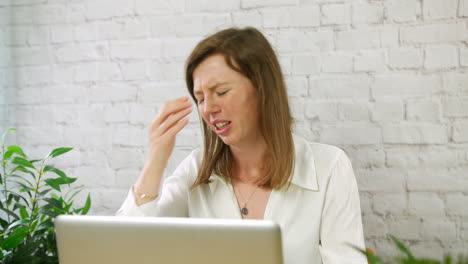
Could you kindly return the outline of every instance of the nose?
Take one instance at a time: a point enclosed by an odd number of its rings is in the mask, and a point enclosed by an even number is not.
[[[203,108],[204,113],[206,114],[210,114],[215,113],[219,111],[219,107],[217,103],[212,99],[214,98],[205,98]]]

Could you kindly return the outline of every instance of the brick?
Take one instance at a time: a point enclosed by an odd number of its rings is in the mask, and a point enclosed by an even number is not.
[[[353,68],[353,57],[348,53],[339,52],[335,52],[330,54],[322,55],[321,59],[322,63],[322,72],[331,73],[348,73],[352,72]]]
[[[468,122],[466,121],[458,121],[460,122],[456,122],[453,124],[452,133],[452,137],[453,141],[458,142],[468,142]]]
[[[135,40],[131,41],[110,41],[110,57],[113,59],[123,59],[121,60],[130,59],[152,59],[160,57],[162,53],[162,42],[155,40]]]
[[[305,114],[305,116],[309,119],[317,119],[320,121],[333,121],[338,119],[338,111],[337,106],[335,103],[327,102],[313,102],[311,103],[306,105]]]
[[[293,66],[292,70],[294,75],[308,75],[312,74],[317,73],[320,71],[320,59],[318,56],[312,55],[298,55],[293,58]]]
[[[139,93],[138,102],[147,103],[163,103],[181,96],[187,96],[187,91],[182,81],[178,82],[169,82],[149,83],[141,87],[141,89]]]
[[[147,146],[148,138],[147,134],[147,130],[141,128],[141,127],[125,125],[120,125],[115,128],[111,136],[112,140],[112,144],[125,147],[142,147]]]
[[[366,246],[370,248],[369,242],[368,244],[369,238],[384,237],[387,233],[387,227],[384,221],[381,217],[377,217],[376,215],[364,215],[362,219],[363,223],[363,228],[366,239]],[[371,248],[375,249],[375,246]],[[381,245],[381,243],[378,244]]]
[[[442,168],[438,169],[432,168],[423,168],[408,171],[407,182],[407,187],[410,192],[415,191],[449,192],[464,191],[468,188],[468,179],[466,176],[466,168],[458,168],[450,169]],[[450,207],[448,203],[446,207]]]
[[[450,216],[460,216],[464,217],[468,216],[468,210],[466,210],[466,206],[468,203],[468,196],[465,195],[460,193],[456,193],[452,194],[447,194],[446,200],[447,202],[447,214]]]
[[[79,41],[92,41],[97,40],[98,36],[98,31],[97,24],[93,22],[91,22],[87,23],[79,24],[75,25],[74,31],[75,39]]]
[[[14,66],[38,66],[48,64],[50,63],[50,55],[49,51],[41,47],[15,47],[11,49],[12,59],[11,61]]]
[[[404,148],[405,149],[399,148],[395,148],[397,149],[388,149],[384,152],[386,152],[386,165],[391,168],[414,168],[420,166],[420,163],[418,155],[418,151],[412,150],[414,149]]]
[[[401,96],[410,97],[433,95],[434,94],[441,90],[441,82],[438,76],[432,75],[423,75],[409,74],[403,73],[405,74],[394,74],[376,75],[375,80],[372,86],[372,93],[375,98],[397,97],[401,99]]]
[[[115,17],[130,16],[134,13],[134,5],[135,5],[133,1],[121,0],[102,0],[100,1],[86,2],[84,9],[84,17],[88,20],[99,20],[110,19]]]
[[[83,148],[109,148],[111,145],[110,135],[110,131],[105,128],[91,127],[90,128],[84,127],[65,127],[63,131],[64,144],[72,146],[79,146]]]
[[[44,145],[48,146],[60,144],[63,144],[63,139],[61,135],[61,131],[60,128],[41,125],[36,126],[30,126],[18,128],[16,132],[17,139],[22,141],[17,142],[22,146],[21,142],[23,142],[32,145],[40,145],[44,146]]]
[[[145,38],[150,35],[150,26],[148,20],[139,19],[135,18],[130,19],[124,19],[118,20],[116,19],[108,21],[104,21],[97,24],[97,29],[98,39],[102,40],[103,39],[122,39]],[[163,28],[171,28],[167,23]]]
[[[368,168],[380,168],[385,166],[385,153],[383,150],[376,147],[368,147],[360,146],[357,148],[347,149],[346,152],[350,157],[354,168],[361,168],[359,169]]]
[[[371,120],[374,121],[392,121],[403,120],[405,112],[403,103],[398,101],[376,101],[371,107]]]
[[[120,170],[126,168],[133,168],[138,167],[144,163],[143,156],[140,150],[133,148],[128,148],[118,147],[109,154],[108,158],[109,162],[108,163],[112,169]],[[131,174],[126,176],[131,177]],[[138,174],[133,175],[137,176]]]
[[[174,80],[183,78],[184,74],[184,67],[183,62],[169,61],[167,62],[156,62],[150,65],[149,70],[150,79],[152,80],[159,81]]]
[[[408,211],[407,206],[408,208],[406,194],[404,193],[376,193],[373,198],[373,208],[376,213],[383,215],[389,215],[396,216],[404,214]]]
[[[382,5],[380,4],[370,4],[364,3],[366,4],[353,4],[352,9],[352,23],[355,24],[380,24],[383,22],[384,10]]]
[[[181,14],[184,10],[185,1],[177,0],[135,0],[135,11],[137,15],[160,15],[177,14]]]
[[[32,67],[24,67],[20,68],[18,72],[16,77],[17,79],[17,84],[20,86],[26,86],[43,85],[47,84],[51,82],[52,78],[51,70],[49,66],[34,66]]]
[[[82,87],[77,85],[69,85],[65,84],[61,85],[48,86],[42,93],[41,99],[42,97],[43,102],[47,102],[52,104],[57,103],[74,103],[79,102],[84,103],[88,101],[86,97],[85,91],[86,87]]]
[[[423,237],[424,241],[437,241],[446,242],[455,241],[457,238],[457,232],[456,223],[451,220],[445,218],[445,214],[437,218],[424,218],[423,224],[423,228],[425,231]]]
[[[427,168],[453,168],[462,166],[466,164],[463,150],[459,150],[455,148],[439,147],[432,147],[427,149],[425,148],[420,150],[418,154],[421,166]]]
[[[410,218],[387,221],[388,225],[389,233],[393,235],[399,239],[418,240],[422,238],[424,234],[424,230],[422,220],[416,217],[410,217]]]
[[[310,5],[308,6],[304,6],[291,8],[289,11],[290,17],[290,26],[293,27],[315,27],[320,25],[320,10],[318,6],[316,5]]]
[[[231,11],[239,9],[241,0],[228,0],[224,1],[208,0],[194,0],[186,2],[186,10],[189,12],[214,12]]]
[[[98,80],[103,81],[114,81],[123,80],[122,72],[120,66],[116,63],[101,62],[97,64],[98,76]]]
[[[352,103],[341,103],[338,105],[338,109],[339,117],[341,120],[352,121],[369,121],[369,111],[368,104],[366,103],[361,103],[356,102]]]
[[[309,32],[299,32],[293,31],[279,32],[277,38],[277,46],[278,52],[323,52],[330,51],[334,49],[334,40],[333,31],[329,30],[321,30],[323,31]]]
[[[91,63],[81,63],[76,65],[75,68],[75,82],[79,83],[82,82],[90,82],[97,81],[98,79],[98,64],[94,62],[89,62]]]
[[[133,125],[149,125],[152,121],[157,113],[158,107],[157,107],[153,104],[131,104],[130,108],[129,112],[130,111],[128,119],[129,123]]]
[[[163,40],[162,47],[162,54],[163,58],[172,58],[177,59],[184,60],[189,56],[193,49],[200,40],[199,38],[185,38],[183,39],[167,39]]]
[[[468,17],[468,0],[460,0],[458,12],[458,15],[461,17]]]
[[[440,247],[440,242],[429,241],[425,237],[427,237],[427,232],[429,231],[424,230],[424,239],[423,241],[412,242],[411,245],[411,251],[413,252],[414,256],[418,256],[418,258],[433,259],[440,259],[445,253],[446,255],[444,248]],[[422,228],[426,229],[426,226]]]
[[[466,27],[464,23],[448,23],[444,24],[433,24],[413,26],[407,26],[401,28],[401,40],[403,44],[413,44],[436,43],[441,43],[463,41],[465,40],[467,35],[467,31]]]
[[[386,14],[387,18],[391,21],[398,22],[409,22],[416,21],[421,14],[421,6],[420,1],[416,0],[392,0],[386,1],[384,3],[386,10]]]
[[[96,85],[92,85],[89,89],[90,101],[93,102],[106,102],[113,101],[111,102],[122,101],[132,101],[136,99],[137,95],[137,88],[130,83],[124,83],[118,82],[120,83],[109,83]]]
[[[120,104],[109,105],[105,105],[103,110],[104,112],[104,116],[103,120],[106,122],[113,123],[124,122],[128,122],[130,113],[130,107],[128,104],[122,103],[118,103]]]
[[[10,10],[7,10],[7,13],[10,13],[15,15],[10,17],[10,23],[14,25],[27,24],[33,24],[33,20],[35,17],[36,8],[34,8],[31,6],[10,6]]]
[[[76,105],[64,104],[65,105],[61,105],[58,107],[54,107],[52,117],[55,121],[56,122],[63,125],[75,125],[79,123],[79,112],[81,108],[80,107]]]
[[[374,29],[355,29],[357,30],[339,31],[336,34],[336,48],[339,50],[353,50],[370,49],[374,49],[380,47],[380,34],[378,30]]]
[[[209,16],[204,16],[203,23],[203,31],[206,32],[213,33],[226,28],[233,26],[232,23],[230,14],[212,14]]]
[[[291,15],[288,9],[284,8],[267,8],[269,9],[264,9],[260,10],[260,12],[262,20],[262,26],[265,28],[275,28],[288,27],[290,24],[291,17],[289,16]]]
[[[134,168],[123,168],[121,169],[117,169],[115,172],[115,177],[116,185],[117,187],[128,188],[134,184],[137,180],[139,175],[140,175],[140,171]],[[142,164],[141,160],[139,165]],[[124,194],[123,196],[119,196],[121,197],[125,197]],[[121,204],[117,204],[118,207]]]
[[[443,125],[421,124],[406,123],[408,124],[392,125],[383,125],[382,129],[383,133],[383,140],[385,143],[396,144],[445,144],[448,140],[446,127]]]
[[[326,77],[310,78],[309,85],[309,93],[312,98],[320,99],[341,98],[365,99],[369,98],[369,92],[370,80],[368,76],[360,75],[354,76]]]
[[[358,185],[360,192],[366,191],[373,192],[378,192],[380,193],[384,192],[393,193],[402,193],[406,190],[405,183],[405,174],[404,170],[389,168],[374,168],[372,169],[355,169],[355,173]]]
[[[383,25],[383,26],[379,28],[380,41],[382,49],[383,48],[395,48],[400,46],[400,29],[398,26],[394,25]]]
[[[77,183],[85,184],[88,188],[91,187],[109,187],[109,185],[112,185],[115,179],[114,174],[110,169],[105,166],[101,166],[97,167],[93,166],[83,166],[71,170],[70,177],[76,177],[79,179]]]
[[[321,6],[321,25],[337,25],[350,24],[351,22],[351,5],[347,4],[327,4]]]
[[[440,105],[437,101],[431,100],[411,100],[407,102],[406,109],[406,115],[408,120],[423,121],[437,121],[441,119],[440,116],[441,116]]]
[[[69,24],[64,25],[60,24],[61,25],[51,25],[50,28],[51,43],[59,43],[72,42],[74,39],[74,34],[73,25],[67,25]]]
[[[388,63],[391,68],[396,69],[415,69],[421,67],[423,60],[422,52],[418,49],[402,48],[393,49],[388,52]]]
[[[425,49],[425,63],[424,65],[426,69],[431,70],[437,70],[457,67],[459,59],[457,49],[457,47],[444,45],[445,46],[435,46],[429,47]]]
[[[66,44],[59,47],[54,48],[54,55],[57,62],[81,62],[102,60],[104,58],[104,54],[102,54],[102,50],[107,48],[102,44]]]
[[[241,0],[241,8],[252,8],[263,7],[282,6],[295,5],[297,4],[297,0]]]
[[[128,81],[129,80],[142,80],[148,78],[148,70],[147,63],[143,61],[137,61],[135,62],[125,62],[119,63],[119,66],[123,75],[123,79]]]
[[[320,136],[320,141],[325,143],[337,145],[361,145],[380,144],[382,141],[381,128],[376,126],[368,125],[351,125],[347,126],[323,126]]]
[[[461,66],[466,67],[468,67],[468,49],[464,49],[460,48],[460,62]]]
[[[294,77],[292,78],[288,78],[285,80],[288,94],[289,97],[306,97],[308,92],[308,81],[306,77]]]
[[[258,11],[254,10],[255,11],[240,12],[236,12],[232,14],[232,16],[233,24],[239,27],[244,27],[254,25],[261,25],[262,17]]]
[[[85,3],[76,1],[68,3],[68,17],[69,23],[73,24],[82,23],[89,21],[90,20],[86,18],[86,9],[87,7]]]
[[[423,3],[423,16],[425,20],[435,19],[452,18],[456,17],[457,14],[458,0],[424,0]]]
[[[444,116],[449,117],[467,117],[468,115],[468,97],[451,97],[444,99],[442,103],[443,107],[443,112]]]
[[[35,8],[34,9],[34,14],[33,18],[35,23],[40,24],[64,24],[68,22],[67,13],[67,9],[65,5],[61,4],[51,5],[44,4]]]
[[[175,37],[173,36],[182,37],[190,37],[199,36],[203,34],[203,16],[199,15],[187,15],[189,16],[175,17],[174,16],[168,17],[160,17],[156,18],[151,21],[151,35],[158,38],[169,37]],[[175,24],[174,21],[178,21]]]
[[[383,52],[379,51],[368,51],[366,52],[362,52],[354,58],[354,70],[358,72],[378,72],[385,71],[386,69],[386,60],[385,55]]]
[[[468,94],[468,74],[464,73],[453,72],[450,72],[443,74],[443,90],[449,94],[457,95],[464,94]]]
[[[465,220],[465,221],[461,223],[461,228],[459,236],[460,238],[464,238],[468,237],[468,221]]]
[[[408,210],[411,215],[420,216],[437,216],[441,217],[445,216],[445,208],[444,201],[437,194],[433,193],[429,193],[411,192],[408,197]]]

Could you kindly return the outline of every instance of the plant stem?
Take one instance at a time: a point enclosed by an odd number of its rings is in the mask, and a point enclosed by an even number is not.
[[[5,200],[6,209],[9,210],[9,205],[7,201],[8,200],[7,195],[7,187],[6,182],[7,178],[6,169],[6,163],[4,159],[3,158],[5,155],[5,146],[6,145],[2,144],[2,159],[3,177],[3,184]],[[8,213],[7,216],[8,223],[10,223],[10,216]]]
[[[30,221],[29,226],[31,229],[31,226],[36,216],[36,214],[34,214],[34,212],[38,203],[38,196],[40,185],[41,179],[44,174],[43,171],[46,160],[43,160],[40,170],[37,172],[39,173],[36,184],[36,188],[34,190],[34,197],[32,201],[31,213],[30,217],[31,223]],[[26,239],[25,244],[27,244],[27,242],[32,235],[32,231],[33,230],[29,229],[28,232]],[[38,223],[36,226],[37,226],[40,224]]]

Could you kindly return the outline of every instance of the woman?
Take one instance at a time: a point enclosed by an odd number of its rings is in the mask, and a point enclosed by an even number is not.
[[[174,146],[176,135],[188,123],[187,116],[192,110],[188,97],[179,98],[165,104],[153,121],[150,130],[150,149],[147,161],[142,172],[119,211],[118,215],[143,216],[166,216],[220,218],[266,219],[275,221],[281,226],[285,263],[367,263],[365,257],[349,244],[364,248],[358,191],[351,164],[345,153],[336,147],[308,142],[300,137],[292,135],[292,121],[283,76],[276,55],[265,37],[255,28],[223,30],[201,41],[187,60],[186,81],[189,92],[203,121],[204,149],[192,152],[165,182],[159,198],[158,193],[162,176]]]

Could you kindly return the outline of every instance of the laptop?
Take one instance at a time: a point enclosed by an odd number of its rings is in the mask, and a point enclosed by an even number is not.
[[[240,264],[283,264],[280,226],[270,221],[218,219],[172,218],[133,217],[111,216],[92,216],[60,215],[55,220],[55,228],[60,264],[103,264],[107,263],[118,264],[129,264],[133,263],[144,264]]]

